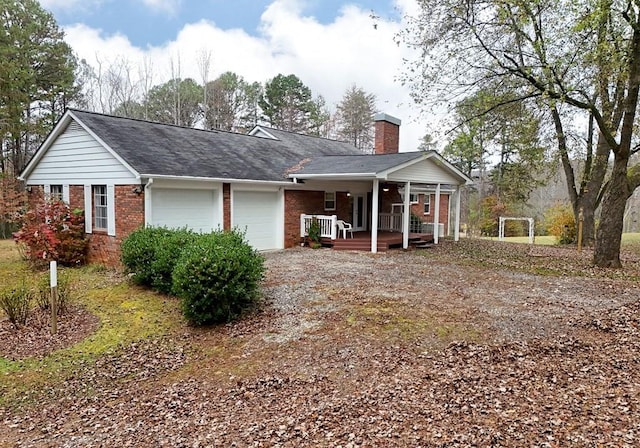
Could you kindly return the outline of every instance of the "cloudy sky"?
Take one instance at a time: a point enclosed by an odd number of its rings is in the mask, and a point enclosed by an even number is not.
[[[181,75],[201,81],[197,62],[199,55],[210,51],[212,61],[209,79],[213,79],[222,72],[233,71],[243,76],[246,80],[263,82],[280,73],[297,75],[315,94],[322,94],[331,108],[339,102],[345,90],[354,83],[377,96],[377,109],[402,119],[400,151],[414,151],[425,133],[437,134],[431,123],[411,101],[408,88],[402,86],[398,80],[403,71],[403,59],[416,57],[405,46],[396,44],[396,34],[404,28],[406,17],[416,12],[416,0],[40,0],[41,5],[52,12],[66,33],[66,39],[79,56],[95,66],[97,59],[105,63],[124,57],[133,65],[141,64],[145,58],[153,63],[153,83],[158,84],[170,78],[170,59],[180,60]]]

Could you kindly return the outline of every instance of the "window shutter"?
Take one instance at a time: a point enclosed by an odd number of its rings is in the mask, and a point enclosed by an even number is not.
[[[63,187],[62,199],[66,204],[70,204],[70,191],[69,186],[68,184],[64,184]]]
[[[84,185],[84,197],[85,219],[85,233],[92,233],[92,190],[91,185]]]
[[[107,233],[111,236],[115,236],[116,232],[115,211],[115,189],[114,185],[107,185],[107,212],[108,226]]]

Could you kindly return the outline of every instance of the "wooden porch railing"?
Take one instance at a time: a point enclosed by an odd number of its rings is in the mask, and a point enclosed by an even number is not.
[[[314,217],[319,222],[321,233],[321,237],[326,238],[337,239],[337,215],[316,215],[300,214],[300,236],[305,238],[308,234],[308,230]],[[379,213],[378,226],[378,230],[396,232],[402,232],[403,226],[403,213]],[[433,233],[433,225],[418,223],[418,226],[412,226],[410,222],[410,232],[417,233]],[[442,235],[443,227],[441,223],[439,229],[439,235]]]
[[[379,213],[378,224],[378,230],[400,232],[402,232],[403,217],[403,213]]]
[[[321,233],[321,237],[335,239],[337,238],[337,215],[314,215],[300,214],[300,236],[303,237],[307,236],[310,225],[314,218],[317,220],[320,226]]]

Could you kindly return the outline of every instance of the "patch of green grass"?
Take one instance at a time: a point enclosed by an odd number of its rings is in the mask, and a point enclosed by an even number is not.
[[[539,245],[556,245],[557,241],[555,237],[547,235],[545,236],[535,236],[534,240],[534,244]],[[529,243],[529,236],[520,236],[518,237],[505,237],[503,241],[505,242],[518,243]],[[498,237],[482,237],[482,239],[486,239],[494,241],[498,241]]]
[[[6,390],[0,401],[9,400],[32,388],[54,381],[62,381],[66,375],[71,373],[74,367],[89,362],[93,362],[102,354],[113,351],[134,341],[146,338],[160,337],[173,331],[183,325],[177,300],[130,285],[115,272],[93,266],[88,266],[83,268],[65,269],[78,302],[99,318],[98,330],[73,346],[56,351],[41,359],[31,358],[16,361],[0,358],[0,390]],[[22,276],[39,276],[43,273],[31,274],[27,266],[22,262],[12,242],[0,241],[0,279],[5,285],[10,284]]]
[[[622,246],[633,245],[640,245],[640,233],[624,233],[622,236]],[[546,235],[544,236],[535,236],[534,240],[534,244],[539,245],[554,245],[558,244],[556,238],[550,235]],[[528,236],[522,236],[518,237],[505,237],[504,240],[506,242],[517,243],[529,243],[529,239]],[[496,237],[483,237],[483,239],[487,239],[496,241],[499,239]]]
[[[432,345],[439,346],[445,345],[455,340],[477,341],[481,336],[481,331],[454,310],[449,310],[445,313],[437,312],[418,311],[409,305],[398,302],[380,302],[375,304],[357,305],[352,305],[346,318],[346,322],[351,330],[356,331],[359,335],[368,334],[375,338],[384,338],[396,341],[421,341],[430,340]]]
[[[625,244],[631,244],[640,243],[640,233],[623,233],[622,238],[622,243]]]

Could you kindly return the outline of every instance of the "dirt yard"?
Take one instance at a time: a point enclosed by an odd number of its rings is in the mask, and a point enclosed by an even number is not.
[[[160,338],[146,338],[66,374],[65,380],[31,392],[23,401],[0,407],[0,446],[119,447],[133,446],[202,447],[450,447],[485,446],[561,447],[640,446],[640,287],[640,263],[635,255],[626,255],[624,271],[606,271],[590,268],[588,252],[577,258],[574,251],[490,243],[447,243],[424,252],[395,251],[379,254],[300,249],[266,254],[268,271],[264,287],[265,303],[261,312],[231,325],[197,330],[183,325],[179,331]]]

